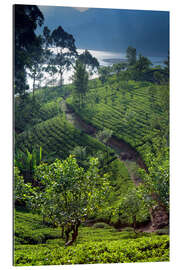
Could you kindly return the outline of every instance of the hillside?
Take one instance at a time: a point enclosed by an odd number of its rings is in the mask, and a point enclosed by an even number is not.
[[[128,143],[139,152],[144,160],[145,162],[145,153],[153,148],[153,140],[159,138],[166,137],[168,141],[168,99],[167,94],[168,90],[168,86],[160,86],[147,82],[123,81],[119,81],[119,79],[114,76],[110,77],[108,82],[103,85],[99,85],[89,90],[86,99],[87,99],[85,108],[80,110],[73,102],[72,97],[68,97],[67,101],[70,106],[72,106],[76,113],[85,121],[98,129],[101,129],[105,127],[112,130],[114,136],[118,139],[122,139],[127,143]],[[96,81],[93,82],[96,86]]]
[[[34,97],[30,94],[22,101],[18,96],[15,101],[16,114],[15,121],[17,121],[15,139],[15,158],[21,174],[27,183],[31,183],[36,186],[40,185],[39,180],[34,180],[34,174],[37,166],[43,162],[51,165],[56,159],[65,160],[70,154],[74,154],[77,159],[79,165],[88,170],[90,157],[99,157],[101,173],[108,173],[111,187],[110,195],[108,202],[101,206],[100,212],[88,214],[87,222],[80,226],[78,241],[74,244],[78,251],[94,248],[94,241],[99,252],[103,254],[102,258],[93,260],[90,256],[74,258],[70,255],[74,248],[70,248],[65,252],[63,246],[64,240],[58,237],[62,234],[62,228],[52,220],[46,217],[45,223],[40,215],[27,210],[26,197],[23,202],[24,211],[18,208],[15,212],[15,265],[37,265],[46,264],[44,257],[51,247],[56,254],[48,255],[47,264],[56,264],[110,262],[125,262],[132,261],[128,248],[131,238],[140,255],[133,255],[135,261],[149,261],[146,256],[150,256],[150,261],[168,261],[166,249],[162,252],[167,242],[167,237],[156,236],[156,234],[168,234],[167,224],[168,224],[166,213],[161,210],[157,213],[151,213],[146,205],[141,201],[137,201],[139,209],[136,214],[135,223],[132,216],[120,211],[124,200],[137,200],[133,193],[144,180],[144,176],[139,173],[139,167],[147,172],[150,168],[148,154],[151,154],[153,159],[160,153],[161,154],[165,146],[164,142],[168,140],[168,110],[167,97],[161,93],[167,93],[168,85],[159,85],[148,82],[124,81],[119,80],[118,75],[110,75],[104,84],[98,78],[89,82],[89,87],[86,97],[85,106],[79,108],[74,97],[74,85],[68,85],[58,88],[47,88],[36,90]],[[154,247],[149,243],[149,239],[154,244],[158,243],[157,255],[144,254],[139,248],[145,242],[149,250]],[[113,250],[121,248],[122,242],[127,248],[122,258],[115,256]],[[32,254],[32,245],[39,250],[37,257]],[[101,136],[104,132],[110,132],[105,141]],[[23,255],[27,247],[29,252],[27,256]],[[111,253],[110,257],[106,258],[105,252]],[[91,241],[84,237],[91,234]],[[102,242],[104,247],[103,251],[100,251]],[[100,230],[95,225],[104,227]],[[103,234],[103,242],[99,241]],[[162,226],[166,229],[159,230]],[[51,256],[55,256],[53,261]],[[128,229],[129,225],[133,228]],[[124,205],[126,210],[128,206]],[[90,225],[94,227],[86,227]]]

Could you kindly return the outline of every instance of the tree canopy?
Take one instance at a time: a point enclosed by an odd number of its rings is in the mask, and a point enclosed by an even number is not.
[[[72,35],[68,33],[60,26],[52,32],[49,38],[49,41],[53,55],[52,56],[50,63],[51,66],[55,66],[57,71],[60,75],[60,85],[62,85],[63,77],[63,73],[71,67],[77,55],[75,43],[75,40]],[[44,31],[44,35],[49,36],[49,34],[46,28],[46,31]]]
[[[32,46],[30,54],[30,58],[27,65],[28,73],[28,74],[33,80],[33,97],[34,95],[34,91],[36,87],[36,82],[40,82],[43,78],[44,74],[43,73],[44,69],[43,66],[46,60],[45,57],[44,51],[42,45],[43,47],[43,40],[41,36],[38,36],[37,38],[39,41],[40,46],[37,48],[36,46]]]
[[[68,243],[69,237],[69,233],[73,230],[73,234],[71,242],[75,241],[78,234],[78,228],[82,221],[86,219],[87,215],[91,214],[98,211],[107,198],[110,188],[107,175],[100,176],[98,165],[98,158],[90,158],[89,167],[85,172],[84,168],[80,167],[74,157],[71,154],[65,161],[57,160],[49,166],[46,164],[41,164],[36,170],[36,177],[44,187],[43,191],[42,191],[37,194],[38,198],[36,201],[36,206],[43,214],[52,218],[57,223],[65,227],[66,239],[66,244]]]
[[[152,64],[151,62],[147,57],[143,56],[140,54],[137,61],[136,60],[135,69],[139,72],[143,72],[147,71]]]
[[[74,98],[76,99],[76,96],[78,96],[78,103],[80,109],[84,104],[85,100],[85,98],[88,88],[88,74],[85,67],[85,64],[84,64],[79,60],[76,61],[75,72],[73,78],[75,94]]]
[[[41,26],[44,21],[43,15],[37,6],[33,5],[14,5],[14,25],[15,23],[14,32],[14,45],[15,43],[14,50],[14,77],[15,93],[24,94],[27,88],[26,81],[26,66],[29,62],[32,46],[38,49],[41,45],[39,40],[36,35],[35,32],[37,25]]]
[[[91,55],[91,53],[87,50],[86,49],[83,53],[78,56],[78,58],[81,62],[85,64],[85,66],[89,69],[90,73],[92,73],[96,70],[94,69],[98,69],[99,65],[99,63],[97,59]]]
[[[134,231],[136,232],[136,227],[137,219],[139,214],[144,215],[146,215],[147,209],[147,207],[143,199],[141,190],[138,187],[134,186],[135,187],[131,188],[123,198],[121,201],[119,208],[119,212],[121,216],[122,220],[125,216],[129,221],[130,222],[134,223],[133,224]]]

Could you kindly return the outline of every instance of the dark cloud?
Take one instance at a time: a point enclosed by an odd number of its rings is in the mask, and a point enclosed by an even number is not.
[[[40,6],[45,18],[45,24],[51,29],[53,29],[60,25],[68,32],[72,34],[75,38],[77,47],[98,50],[104,50],[122,52],[130,45],[136,47],[138,52],[148,56],[156,55],[161,56],[167,55],[169,47],[169,12],[161,11],[120,10],[116,9],[81,8],[57,7],[48,7]]]

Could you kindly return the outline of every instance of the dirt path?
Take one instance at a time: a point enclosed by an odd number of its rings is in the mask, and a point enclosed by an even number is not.
[[[109,139],[108,144],[116,153],[118,157],[125,165],[128,171],[129,175],[133,182],[137,185],[141,182],[141,180],[138,176],[137,171],[140,168],[147,169],[145,165],[138,152],[129,145],[129,144],[122,140],[116,138],[116,137],[113,136]],[[88,124],[82,119],[70,108],[68,106],[65,101],[66,100],[62,100],[60,104],[61,110],[65,113],[66,117],[66,120],[70,122],[72,124],[77,128],[83,131],[89,135],[96,138],[96,134],[99,130],[93,126]],[[142,232],[148,232],[150,233],[154,231],[154,230],[150,221],[148,224],[139,228],[138,230]]]
[[[125,165],[129,173],[129,175],[133,182],[137,185],[141,182],[141,180],[138,176],[137,172],[139,168],[142,168],[148,171],[139,153],[127,143],[124,141],[113,136],[109,139],[108,144],[116,153],[118,157]],[[60,104],[61,110],[65,113],[67,121],[68,121],[72,124],[77,128],[83,131],[89,135],[93,137],[96,137],[96,133],[99,132],[97,128],[91,125],[86,123],[83,119],[70,108],[68,106],[65,101],[66,100],[62,100]],[[149,232],[150,233],[156,230],[155,227],[162,218],[167,219],[166,214],[162,211],[155,211],[156,214],[158,216],[153,218],[153,225],[150,221],[147,225],[145,225],[139,228],[139,231],[145,232]],[[163,219],[161,223],[166,223]],[[157,223],[155,219],[159,220],[158,221]]]
[[[141,180],[137,175],[137,171],[139,167],[145,169],[146,169],[145,165],[138,152],[129,145],[129,144],[122,140],[116,138],[116,137],[112,136],[108,141],[108,145],[115,151],[118,157],[125,165],[128,171],[131,178],[137,186]],[[88,124],[77,115],[72,109],[68,108],[68,106],[65,101],[66,100],[62,100],[60,104],[61,108],[61,110],[65,113],[66,117],[66,120],[73,124],[76,128],[80,129],[89,135],[93,137],[96,137],[96,133],[98,132],[98,129]]]

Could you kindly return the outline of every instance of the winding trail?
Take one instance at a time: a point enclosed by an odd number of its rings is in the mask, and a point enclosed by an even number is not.
[[[138,176],[137,172],[139,168],[145,169],[148,173],[148,170],[140,155],[136,150],[123,140],[119,139],[114,136],[112,136],[108,141],[107,143],[115,152],[117,156],[125,165],[128,171],[129,175],[133,182],[137,185],[142,181]],[[73,109],[68,106],[65,99],[63,99],[60,103],[60,107],[63,112],[65,113],[67,122],[68,121],[75,126],[74,127],[83,131],[87,134],[95,138],[98,131],[98,129],[97,128],[91,125],[86,123]],[[156,230],[154,226],[156,222],[151,220],[148,224],[144,225],[139,228],[139,231],[144,232],[148,232],[150,233]],[[163,214],[164,215],[166,220],[166,214],[164,210],[159,212],[156,219],[162,219]],[[163,220],[162,223],[164,222]]]
[[[117,156],[125,165],[133,182],[137,185],[141,182],[141,179],[138,177],[137,172],[138,168],[141,168],[146,169],[146,167],[138,152],[127,143],[124,141],[117,138],[113,136],[108,140],[107,144],[115,151]],[[89,124],[88,124],[73,111],[72,108],[69,108],[67,103],[63,99],[60,103],[61,110],[65,113],[66,117],[66,120],[70,122],[72,124],[77,128],[83,131],[87,134],[93,137],[96,137],[96,133],[99,132],[97,128]]]

